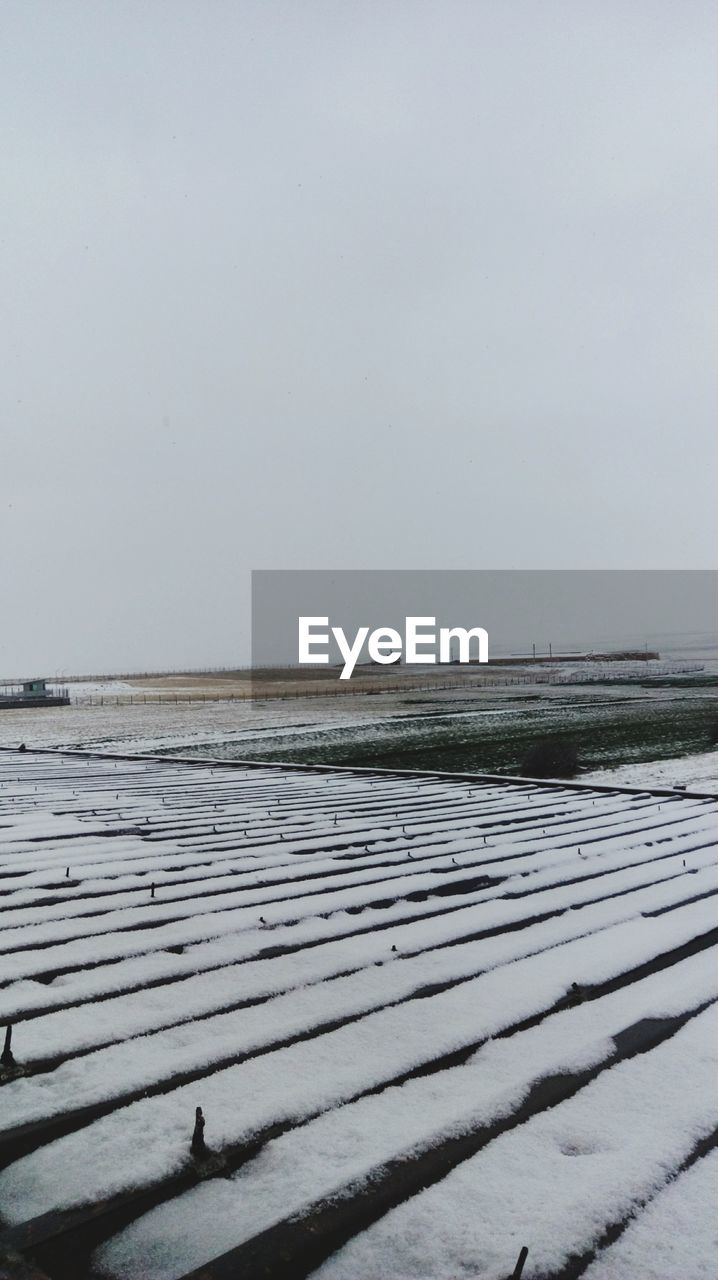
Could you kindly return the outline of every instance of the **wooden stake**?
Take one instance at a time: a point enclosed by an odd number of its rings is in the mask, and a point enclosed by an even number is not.
[[[197,1107],[195,1114],[195,1124],[191,1144],[191,1154],[194,1156],[203,1156],[207,1154],[207,1150],[204,1138],[204,1130],[205,1122],[201,1106]]]
[[[521,1250],[513,1273],[512,1274],[511,1280],[519,1280],[522,1275],[524,1266],[528,1256],[528,1249],[525,1245]]]
[[[13,1028],[12,1024],[8,1024],[6,1028],[5,1035],[3,1052],[0,1056],[0,1062],[3,1066],[12,1067],[15,1063],[14,1057],[11,1048],[12,1032]]]

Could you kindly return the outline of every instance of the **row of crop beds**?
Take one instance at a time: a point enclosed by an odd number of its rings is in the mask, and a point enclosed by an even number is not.
[[[322,1280],[509,1278],[524,1246],[523,1278],[697,1280],[716,1253],[712,1212],[718,1175],[718,798],[681,794],[596,790],[513,780],[203,763],[49,752],[1,751],[0,756],[0,1026],[6,1028],[0,1090],[0,1242],[55,1280],[174,1280],[320,1276]]]

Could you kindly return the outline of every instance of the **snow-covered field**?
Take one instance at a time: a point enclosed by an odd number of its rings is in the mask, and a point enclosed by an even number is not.
[[[718,793],[718,748],[697,754],[628,765],[608,770],[598,770],[583,776],[582,781],[604,785],[616,785],[634,787],[669,787],[684,786]]]
[[[79,703],[59,708],[17,708],[0,716],[0,746],[81,747],[93,750],[139,753],[190,750],[209,754],[228,747],[239,752],[258,743],[275,745],[303,731],[325,735],[336,730],[347,736],[354,730],[375,728],[426,711],[421,695],[385,693],[355,696],[202,702],[198,700],[127,705],[123,698],[134,689],[117,681],[94,686],[74,684],[70,687],[73,699],[90,693],[105,698],[104,705]],[[511,712],[513,703],[525,697],[525,690],[499,688],[482,695],[478,704],[460,690],[431,693],[429,700],[431,710],[464,711],[467,706],[497,714]],[[563,698],[562,689],[549,687],[542,690],[547,703]]]
[[[26,1250],[52,1279],[161,1280],[321,1276],[323,1280],[508,1279],[525,1244],[524,1279],[691,1280],[715,1274],[714,1197],[718,1140],[718,797],[678,792],[659,794],[411,774],[232,765],[4,749],[0,759],[0,1025],[13,1025],[12,1052],[0,1089],[0,1245]],[[196,1107],[203,1108],[209,1156],[190,1155]]]
[[[202,691],[190,677],[168,677],[162,702],[153,701],[153,686],[145,680],[72,683],[72,696],[81,700],[69,706],[13,708],[0,715],[0,746],[79,748],[135,754],[160,753],[236,762],[261,761],[377,766],[515,775],[527,772],[529,755],[544,736],[574,743],[582,779],[639,786],[687,784],[718,792],[718,751],[710,749],[718,719],[718,662],[699,653],[705,671],[698,678],[649,679],[651,664],[612,663],[609,678],[603,679],[604,664],[564,664],[550,673],[560,684],[532,683],[547,673],[512,668],[490,678],[514,683],[485,686],[469,675],[467,684],[454,688],[360,693],[361,681],[353,688],[356,695],[202,701]],[[222,687],[234,691],[238,681],[227,680]],[[580,683],[588,675],[599,683]]]

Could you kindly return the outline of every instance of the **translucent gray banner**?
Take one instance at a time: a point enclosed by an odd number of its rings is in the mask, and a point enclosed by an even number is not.
[[[406,664],[412,653],[426,665],[442,666],[441,630],[478,629],[486,633],[489,662],[514,654],[544,660],[568,655],[614,651],[697,652],[718,642],[718,571],[559,571],[258,570],[252,574],[252,668],[257,669],[292,667],[337,679],[350,678],[358,668],[372,662],[378,674]],[[446,662],[456,663],[462,656],[478,662],[481,644],[479,635],[470,638],[469,653],[458,635],[442,650]],[[347,651],[351,646],[353,669],[347,677]],[[317,660],[312,664],[300,660],[309,654]],[[423,619],[418,627],[411,619]]]

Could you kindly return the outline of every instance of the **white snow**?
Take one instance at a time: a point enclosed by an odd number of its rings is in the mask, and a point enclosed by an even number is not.
[[[711,1008],[653,1051],[613,1067],[560,1107],[543,1113],[496,1140],[437,1184],[390,1213],[355,1239],[316,1272],[317,1280],[380,1280],[389,1275],[395,1280],[453,1280],[458,1275],[473,1275],[484,1280],[504,1280],[524,1243],[529,1246],[526,1280],[548,1274],[597,1244],[607,1224],[620,1221],[665,1183],[696,1142],[718,1126],[718,1097],[714,1085],[718,1061],[718,1009]]]
[[[630,1224],[618,1242],[601,1254],[585,1273],[585,1280],[625,1280],[626,1275],[636,1280],[665,1280],[668,1276],[683,1280],[715,1280],[718,1254],[718,1219],[715,1212],[718,1199],[718,1154],[713,1152],[669,1184],[652,1200],[634,1223]]]
[[[641,1018],[681,1012],[688,987],[697,1002],[716,993],[716,978],[705,955],[685,961],[667,974],[653,975],[629,988],[604,997],[591,1006],[560,1013],[509,1040],[490,1041],[465,1066],[413,1081],[335,1109],[271,1142],[232,1179],[208,1183],[143,1216],[100,1251],[99,1262],[106,1273],[131,1280],[174,1280],[190,1267],[197,1267],[291,1214],[306,1213],[311,1204],[373,1177],[386,1161],[435,1144],[443,1137],[479,1127],[511,1113],[525,1096],[530,1085],[550,1072],[581,1069],[604,1060],[612,1051],[611,1035]]]
[[[12,1223],[152,1184],[185,1167],[195,1106],[204,1107],[209,1145],[234,1150],[283,1129],[230,1179],[211,1179],[137,1220],[102,1249],[98,1263],[119,1280],[171,1280],[327,1197],[349,1196],[390,1162],[509,1118],[543,1076],[591,1066],[597,1078],[573,1097],[500,1135],[424,1193],[414,1195],[345,1247],[321,1270],[324,1278],[507,1276],[523,1243],[530,1247],[526,1280],[594,1248],[609,1224],[640,1215],[592,1266],[591,1280],[614,1280],[625,1261],[633,1280],[668,1280],[639,1270],[641,1206],[663,1203],[667,1183],[718,1123],[714,1086],[718,1039],[718,997],[713,931],[718,929],[718,800],[518,783],[73,755],[2,751],[0,763],[0,1020],[14,1021],[13,1050],[27,1073],[3,1083],[0,1143],[16,1126],[39,1124],[37,1148],[0,1172],[0,1212]],[[692,1019],[648,1052],[615,1064],[615,1036],[638,1021],[683,1013]],[[54,1141],[46,1121],[97,1102],[107,1113]],[[680,1196],[704,1206],[709,1195],[689,1172],[675,1181],[675,1213],[687,1213]],[[683,1270],[703,1266],[710,1238],[699,1230]],[[444,1057],[458,1051],[469,1057],[450,1067]],[[575,1004],[575,984],[591,998]]]

